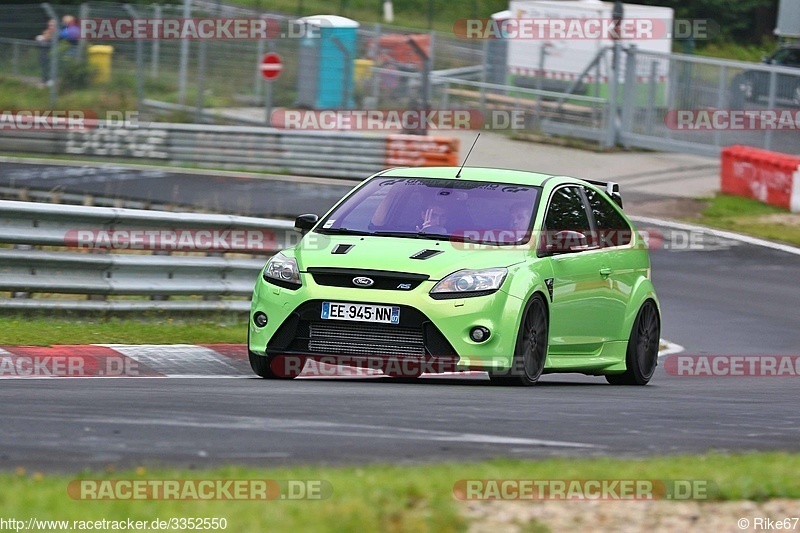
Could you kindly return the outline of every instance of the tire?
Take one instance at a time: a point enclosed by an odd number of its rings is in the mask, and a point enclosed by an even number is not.
[[[306,360],[304,357],[298,357],[297,364],[292,364],[290,369],[281,356],[261,356],[249,350],[249,332],[248,335],[248,355],[251,368],[255,374],[264,379],[278,379],[289,380],[299,376],[305,366]]]
[[[644,303],[640,309],[631,332],[626,353],[626,370],[623,374],[606,375],[606,380],[613,385],[646,385],[652,377],[658,363],[658,352],[660,337],[660,318],[656,307],[653,301],[649,300]]]
[[[546,305],[541,295],[537,294],[532,297],[527,306],[521,322],[511,369],[504,371],[489,373],[491,381],[499,385],[518,386],[532,386],[539,380],[545,366],[549,341],[549,322]]]

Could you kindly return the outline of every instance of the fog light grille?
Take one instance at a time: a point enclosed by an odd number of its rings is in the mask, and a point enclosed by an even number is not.
[[[425,351],[422,329],[372,324],[342,323],[312,322],[310,328],[309,350],[316,353],[324,353],[354,355],[393,356],[398,355],[424,357]]]

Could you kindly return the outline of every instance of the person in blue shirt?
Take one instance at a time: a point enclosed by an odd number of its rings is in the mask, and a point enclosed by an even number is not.
[[[59,34],[59,39],[63,40],[69,43],[70,47],[67,52],[67,56],[75,57],[77,54],[77,45],[80,38],[80,29],[74,16],[70,15],[65,15],[62,19],[62,28]]]

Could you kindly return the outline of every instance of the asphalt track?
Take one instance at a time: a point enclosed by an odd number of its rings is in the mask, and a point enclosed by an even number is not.
[[[632,456],[707,451],[800,450],[800,413],[797,409],[798,377],[677,377],[666,374],[662,364],[649,387],[637,388],[608,386],[603,379],[578,375],[545,375],[537,388],[521,389],[494,387],[480,374],[466,378],[428,377],[412,382],[380,378],[354,379],[301,379],[286,383],[253,379],[241,361],[217,378],[72,378],[0,380],[0,470],[19,466],[47,470],[75,470],[109,465],[208,465],[232,462],[264,465],[287,464],[399,463],[508,457],[623,455]],[[741,355],[800,355],[800,330],[796,307],[800,299],[800,255],[702,234],[689,235],[656,227],[665,244],[652,252],[653,278],[662,303],[663,337],[684,347],[684,354]],[[323,212],[353,185],[330,180],[300,181],[279,175],[255,180],[231,173],[124,168],[83,168],[57,164],[3,163],[0,167],[0,184],[144,200],[170,201],[243,214],[290,217],[300,212]],[[641,199],[626,193],[626,203]]]
[[[0,187],[62,192],[101,197],[178,205],[248,216],[293,218],[302,213],[315,213],[321,215],[357,184],[357,180],[330,179],[234,172],[111,164],[84,166],[71,162],[54,162],[46,164],[37,161],[25,162],[18,159],[4,161],[0,157]],[[658,199],[652,195],[625,189],[626,202]],[[659,177],[657,172],[654,180],[673,179],[671,175]]]
[[[17,162],[2,162],[0,166],[0,186],[72,193],[157,203],[170,203],[226,213],[251,216],[292,218],[303,213],[323,213],[352,188],[356,181],[304,177],[301,181],[294,177],[278,175],[260,175],[249,173],[174,169],[153,167],[145,168],[130,165],[78,166],[74,163],[60,164],[56,162],[48,164]]]
[[[572,375],[544,376],[537,387],[524,389],[493,387],[483,376],[424,378],[411,383],[388,379],[305,379],[277,383],[248,377],[245,369],[230,373],[244,378],[70,378],[1,380],[0,385],[0,469],[26,467],[47,470],[72,470],[109,465],[211,465],[231,462],[264,465],[297,464],[410,463],[502,457],[531,458],[556,455],[585,456],[643,456],[707,451],[800,450],[800,413],[797,408],[799,377],[679,377],[667,375],[662,365],[648,387],[613,387],[600,378]],[[704,236],[691,247],[662,227],[666,246],[652,252],[654,282],[661,297],[664,324],[663,337],[683,346],[686,354],[800,354],[800,335],[796,307],[800,299],[800,257],[782,251]]]

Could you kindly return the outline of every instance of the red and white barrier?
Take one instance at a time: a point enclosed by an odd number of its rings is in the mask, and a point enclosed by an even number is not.
[[[397,134],[386,136],[386,157],[385,162],[387,166],[412,166],[416,167],[435,166],[453,166],[458,164],[459,140],[453,138],[430,136]]]
[[[800,157],[744,146],[737,145],[724,148],[722,152],[721,173],[721,189],[723,193],[756,199],[765,203],[788,209],[794,212],[800,212]]]

